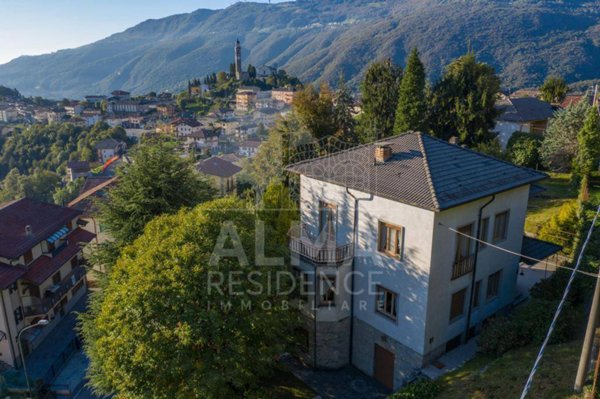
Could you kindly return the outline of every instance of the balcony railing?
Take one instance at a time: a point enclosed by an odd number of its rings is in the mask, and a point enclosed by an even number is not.
[[[295,227],[290,230],[290,250],[299,255],[305,257],[314,262],[323,264],[340,263],[353,258],[353,247],[352,243],[340,245],[336,243],[335,237],[328,236],[323,239],[315,239],[308,233],[306,228]]]
[[[460,277],[473,271],[474,263],[474,257],[475,256],[471,255],[466,257],[460,257],[455,260],[453,267],[452,276],[452,280],[456,279]]]
[[[82,266],[78,266],[59,283],[51,287],[44,293],[42,298],[36,298],[32,297],[36,302],[29,306],[25,306],[24,313],[25,317],[28,317],[47,314],[54,305],[60,301],[62,297],[84,277],[86,273],[86,268]]]

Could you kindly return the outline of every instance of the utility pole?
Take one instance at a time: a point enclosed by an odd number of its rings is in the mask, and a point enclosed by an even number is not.
[[[584,341],[575,382],[574,389],[577,392],[581,392],[587,374],[589,363],[590,355],[594,339],[596,327],[598,322],[600,302],[600,275],[597,279],[592,305],[590,312]]]

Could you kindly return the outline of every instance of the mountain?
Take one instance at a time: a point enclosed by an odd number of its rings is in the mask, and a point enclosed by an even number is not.
[[[600,78],[600,2],[587,0],[369,0],[299,0],[295,2],[273,4],[240,2],[223,10],[202,10],[155,20],[149,20],[127,30],[86,46],[38,56],[24,56],[0,66],[0,85],[17,88],[25,95],[38,95],[55,98],[74,97],[123,89],[138,92],[181,89],[188,79],[219,70],[226,70],[233,60],[234,42],[239,37],[243,47],[244,65],[276,64],[307,82],[322,80],[336,82],[341,72],[356,85],[368,64],[375,59],[389,57],[401,65],[412,47],[418,47],[431,79],[436,79],[448,62],[471,48],[479,57],[497,68],[505,87],[515,88],[540,84],[548,73],[564,75],[570,82]]]

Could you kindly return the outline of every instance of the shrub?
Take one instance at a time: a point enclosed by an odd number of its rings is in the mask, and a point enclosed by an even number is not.
[[[569,201],[562,205],[558,213],[553,215],[548,222],[541,227],[539,234],[540,239],[556,243],[563,246],[563,252],[566,254],[571,254],[575,242],[575,238],[579,230],[580,226],[579,207],[576,201]]]
[[[541,163],[539,149],[541,145],[542,139],[539,135],[529,133],[515,132],[511,137],[507,145],[507,151],[508,159],[513,163],[517,165],[532,168],[538,168]]]
[[[517,308],[513,314],[508,317],[502,316],[493,318],[487,323],[479,337],[478,344],[481,352],[500,356],[509,350],[527,345],[533,342],[541,343],[545,337],[558,305],[558,300],[542,300],[534,298],[529,302]],[[574,320],[576,314],[571,304],[567,302],[558,320],[551,338],[550,343],[558,343],[568,341],[574,333],[573,329],[576,324]]]
[[[433,399],[437,397],[441,392],[441,388],[436,382],[429,380],[421,380],[414,383],[408,385],[397,392],[391,395],[388,399]]]

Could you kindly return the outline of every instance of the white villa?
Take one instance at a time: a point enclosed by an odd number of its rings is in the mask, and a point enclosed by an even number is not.
[[[301,277],[306,318],[304,360],[316,368],[334,369],[350,364],[373,376],[390,389],[399,389],[409,375],[472,337],[486,319],[510,306],[515,300],[520,258],[468,238],[472,236],[518,253],[530,246],[523,232],[531,184],[548,177],[536,171],[519,167],[434,138],[423,133],[408,133],[378,142],[291,165],[287,170],[300,176],[301,226],[292,230],[290,245],[297,274]],[[545,243],[535,240],[538,248]]]

